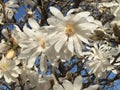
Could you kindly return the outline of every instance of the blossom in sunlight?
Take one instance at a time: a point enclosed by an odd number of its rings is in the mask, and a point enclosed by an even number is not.
[[[33,67],[35,61],[38,56],[42,54],[41,53],[45,51],[47,47],[46,39],[45,41],[46,36],[43,32],[42,34],[42,29],[41,31],[39,25],[33,18],[29,18],[28,20],[29,26],[30,24],[31,29],[25,24],[23,28],[23,32],[19,30],[18,26],[16,29],[18,29],[18,33],[16,34],[19,34],[14,37],[19,38],[17,42],[18,42],[18,44],[21,48],[21,52],[19,57],[20,59],[24,59],[29,58],[29,59],[27,63],[28,67],[31,67],[29,68]]]
[[[94,30],[99,26],[101,26],[101,22],[100,22],[96,20],[91,16],[90,17],[90,12],[81,12],[77,14],[74,15],[70,13],[72,11],[70,9],[70,12],[68,12],[66,16],[63,16],[63,15],[58,9],[54,7],[50,7],[50,9],[51,13],[55,16],[53,16],[47,19],[49,25],[50,25],[47,31],[48,35],[48,40],[51,45],[54,45],[55,50],[59,53],[62,48],[65,45],[63,44],[67,44],[67,48],[73,53],[75,52],[78,56],[81,55],[82,50],[83,46],[83,45],[82,41],[83,42],[87,44],[89,44],[89,37],[90,33]]]
[[[82,77],[81,76],[77,76],[75,79],[73,85],[70,81],[66,80],[63,80],[63,85],[62,83],[63,87],[59,84],[55,84],[53,87],[53,90],[97,90],[99,86],[100,85],[92,85],[87,88],[83,89],[82,84]]]
[[[20,55],[19,54],[19,59],[25,59],[25,60],[26,63],[29,68],[32,68],[34,65],[35,61],[39,55],[40,61],[40,67],[42,72],[46,72],[47,70],[47,63],[46,52],[48,56],[49,54],[49,56],[49,57],[53,57],[54,56],[50,56],[51,55],[51,52],[54,53],[56,52],[52,51],[49,50],[49,47],[50,47],[46,40],[47,34],[42,32],[42,30],[38,23],[32,18],[29,18],[28,20],[29,26],[30,24],[31,29],[25,24],[23,28],[23,32],[20,30],[18,26],[15,26],[15,29],[17,30],[13,30],[12,35],[15,39],[15,40],[21,48]],[[29,60],[26,61],[26,59],[27,59]],[[49,53],[47,52],[49,51]]]
[[[20,73],[21,75],[21,71],[17,65],[20,64],[16,61],[18,60],[11,60],[10,58],[10,60],[3,56],[0,62],[0,78],[4,77],[5,81],[8,83],[14,82],[17,81],[17,77],[18,77]]]
[[[98,77],[104,76],[105,75],[105,71],[108,70],[112,70],[113,68],[114,67],[110,64],[110,60],[111,62],[113,60],[112,53],[111,54],[112,47],[109,46],[107,42],[107,44],[101,43],[95,42],[97,43],[95,43],[93,48],[90,48],[90,51],[86,52],[86,55],[88,55],[88,60],[90,61],[87,62],[87,66],[85,66],[91,68],[90,73],[89,71],[90,74],[93,73]]]

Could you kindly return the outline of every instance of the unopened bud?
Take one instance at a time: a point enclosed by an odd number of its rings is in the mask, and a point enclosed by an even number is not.
[[[6,57],[8,59],[12,59],[15,55],[15,51],[12,49],[11,49],[7,52]]]

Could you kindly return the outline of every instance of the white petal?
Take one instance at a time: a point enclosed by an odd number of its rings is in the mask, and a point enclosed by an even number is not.
[[[82,42],[77,40],[79,39],[75,36],[74,35],[74,39],[73,37],[74,41],[75,51],[78,56],[80,56],[82,53],[82,49],[83,45],[82,47]]]
[[[81,76],[77,76],[74,81],[74,90],[81,90],[82,88],[82,77]]]
[[[34,52],[28,61],[28,65],[27,66],[28,68],[32,68],[34,65],[36,59],[40,53],[36,52]]]
[[[69,37],[68,44],[68,49],[73,53],[74,52],[73,39],[72,37]]]
[[[32,18],[30,18],[29,17],[28,22],[33,29],[38,30],[40,27],[38,23]]]
[[[56,23],[60,23],[58,22],[62,21],[54,17],[51,17],[47,19],[48,24],[52,25],[56,25]]]
[[[90,86],[87,88],[83,90],[97,90],[99,87],[99,85],[94,85]]]
[[[80,40],[89,45],[90,43],[88,41],[87,37],[84,37],[87,35],[80,35],[76,34],[79,39]]]
[[[45,54],[42,54],[40,60],[40,69],[43,73],[47,72],[47,62]]]
[[[12,71],[11,74],[13,77],[18,77],[18,73],[16,71]]]
[[[63,87],[64,85],[65,90],[74,90],[73,84],[69,81],[68,80],[64,80],[63,83]]]
[[[56,43],[54,49],[55,47],[56,52],[59,53],[62,47],[65,43],[67,39],[67,36],[63,35],[59,38],[61,39]]]
[[[62,13],[56,8],[54,7],[50,7],[50,10],[53,15],[60,19],[63,19],[64,17]]]
[[[75,8],[77,9],[71,9],[67,12],[67,16],[73,14],[71,13],[76,12],[80,11],[80,8]]]
[[[84,11],[86,12],[82,12],[75,15],[73,20],[76,22],[77,22],[81,19],[80,18],[89,16],[90,14],[90,12]]]
[[[56,84],[53,86],[53,90],[64,90],[62,86],[58,84]]]
[[[10,75],[6,73],[7,74],[4,74],[5,81],[8,83],[10,83],[12,81]]]
[[[113,16],[119,17],[120,15],[120,6],[118,6],[116,10],[115,10],[113,14],[115,15]]]
[[[82,30],[91,30],[93,33],[93,29],[94,31],[98,26],[98,25],[90,23],[85,22],[87,23],[82,23],[78,25],[81,29]]]
[[[26,35],[27,36],[32,37],[32,39],[36,38],[36,35],[34,31],[36,30],[30,30],[32,29],[28,28],[26,24],[25,24],[23,28],[23,30]],[[29,32],[29,33],[28,34],[28,32]],[[24,37],[23,36],[23,38],[24,38]]]

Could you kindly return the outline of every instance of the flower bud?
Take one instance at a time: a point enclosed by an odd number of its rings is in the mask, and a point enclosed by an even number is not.
[[[15,55],[15,51],[12,49],[8,50],[8,51],[6,55],[7,60],[8,59],[12,59]]]

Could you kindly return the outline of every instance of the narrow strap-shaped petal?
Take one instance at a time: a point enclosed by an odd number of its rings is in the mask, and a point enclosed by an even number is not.
[[[28,68],[32,68],[34,65],[36,59],[39,54],[37,51],[35,52],[34,52],[28,61],[28,65],[27,66]]]
[[[68,44],[68,48],[73,54],[74,50],[73,39],[73,38],[74,37],[69,37]]]
[[[50,10],[53,15],[58,18],[62,20],[64,17],[62,13],[56,8],[54,7],[50,7]]]
[[[32,18],[29,18],[28,21],[29,24],[33,29],[38,30],[40,27],[38,23]]]
[[[62,86],[58,84],[56,84],[53,86],[53,90],[64,90]]]
[[[74,90],[81,90],[82,88],[82,77],[81,76],[77,76],[74,81]]]
[[[63,85],[65,89],[66,90],[74,90],[73,85],[70,81],[66,80],[63,81]]]
[[[40,69],[42,72],[43,73],[47,72],[47,62],[45,54],[42,54],[40,60]]]

